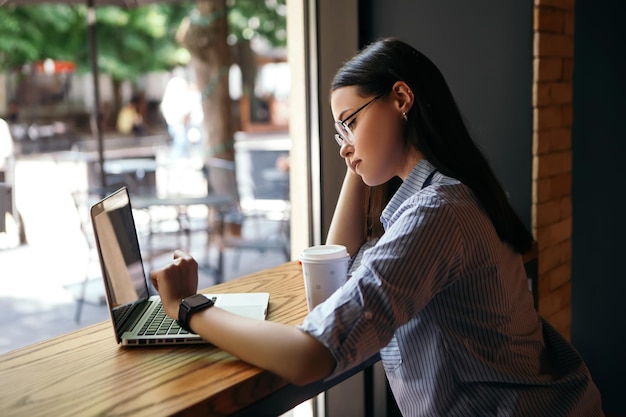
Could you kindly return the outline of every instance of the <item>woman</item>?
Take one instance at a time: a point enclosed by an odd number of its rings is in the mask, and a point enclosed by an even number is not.
[[[344,245],[361,259],[347,283],[308,315],[303,324],[295,328],[269,322],[252,322],[212,307],[191,315],[189,327],[212,343],[250,363],[269,370],[299,385],[336,375],[379,352],[399,409],[406,416],[602,416],[599,395],[583,362],[570,345],[535,312],[520,254],[529,249],[533,239],[512,209],[490,167],[470,137],[444,79],[433,63],[409,45],[394,39],[383,39],[367,47],[339,70],[332,85],[331,104],[341,154],[348,167],[327,241]],[[187,254],[177,252],[173,263],[151,275],[171,317],[178,318],[179,300],[197,292],[197,264]],[[364,209],[371,187],[389,186],[399,178],[402,182],[380,214],[384,232],[380,238],[368,242],[373,223]]]

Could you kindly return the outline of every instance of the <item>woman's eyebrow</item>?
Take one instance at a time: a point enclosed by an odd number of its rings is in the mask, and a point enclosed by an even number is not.
[[[346,121],[343,118],[346,113],[351,113],[353,109],[351,108],[350,108],[343,110],[338,116],[338,121]]]

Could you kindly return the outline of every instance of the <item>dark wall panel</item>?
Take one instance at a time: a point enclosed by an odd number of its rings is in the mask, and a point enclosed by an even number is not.
[[[360,2],[360,37],[363,44],[383,36],[399,37],[423,52],[438,66],[446,78],[476,141],[482,147],[521,217],[529,228],[531,219],[532,118],[532,2],[499,2],[480,0],[470,1],[442,1],[368,0]]]
[[[626,191],[624,165],[626,150],[626,60],[624,44],[626,36],[622,19],[626,16],[626,3],[622,0],[576,0],[574,70],[573,182],[572,340],[586,361],[602,393],[605,411],[626,417],[626,394],[624,346],[626,323],[626,274],[623,260],[625,251],[626,221],[622,194]]]

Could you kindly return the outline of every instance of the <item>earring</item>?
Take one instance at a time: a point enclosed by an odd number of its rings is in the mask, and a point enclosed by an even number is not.
[[[406,112],[403,112],[402,115],[405,121],[408,121],[408,117]]]

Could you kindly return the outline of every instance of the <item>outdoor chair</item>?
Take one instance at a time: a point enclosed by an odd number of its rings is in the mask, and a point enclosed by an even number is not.
[[[249,184],[237,176],[235,162],[214,158],[207,161],[205,169],[209,189],[209,193],[225,193],[231,195],[234,201],[232,205],[223,209],[219,216],[221,220],[219,225],[221,238],[219,244],[216,277],[216,282],[220,282],[224,279],[225,251],[229,250],[233,251],[233,269],[237,269],[242,259],[242,252],[252,250],[264,253],[270,251],[277,252],[284,256],[287,262],[290,258],[290,204],[288,200],[278,200],[264,201],[256,200],[254,194],[254,184],[251,179]],[[240,190],[249,189],[247,198],[242,200]]]
[[[73,295],[77,303],[75,315],[75,322],[80,323],[82,311],[85,304],[100,306],[106,304],[106,300],[104,292],[103,282],[100,276],[99,264],[94,235],[89,212],[91,205],[98,201],[101,197],[98,193],[85,190],[78,190],[71,193],[79,223],[80,231],[84,239],[86,249],[88,252],[85,262],[85,271],[83,281],[78,283],[69,284],[65,286]]]

